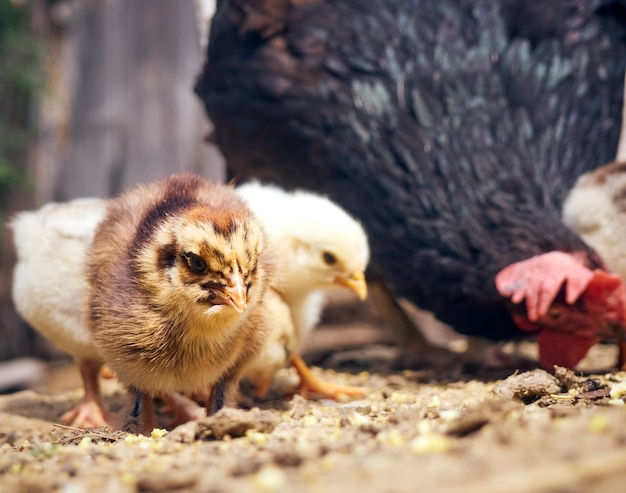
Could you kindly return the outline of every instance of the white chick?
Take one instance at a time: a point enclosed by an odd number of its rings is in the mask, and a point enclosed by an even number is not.
[[[565,201],[563,209],[563,219],[565,224],[576,233],[598,253],[609,270],[618,274],[626,281],[626,258],[624,254],[626,242],[626,162],[613,162],[581,176]]]
[[[369,249],[366,235],[361,225],[341,208],[327,198],[305,191],[287,192],[277,187],[253,182],[238,187],[237,191],[263,223],[267,234],[269,245],[277,260],[277,271],[270,281],[270,285],[282,298],[289,308],[292,324],[281,322],[275,329],[278,333],[273,335],[264,350],[264,359],[257,358],[256,362],[244,373],[256,386],[258,395],[262,397],[277,369],[291,363],[301,378],[300,389],[335,399],[343,394],[358,396],[363,394],[363,389],[332,384],[319,381],[306,366],[300,355],[301,344],[318,322],[328,293],[337,288],[350,288],[362,301],[367,295],[367,287],[364,274],[369,258]],[[288,341],[287,350],[278,347]]]
[[[243,374],[255,385],[257,396],[264,397],[275,374],[287,365],[297,348],[297,340],[295,336],[295,330],[290,311],[288,306],[279,294],[271,288],[266,291],[263,303],[271,315],[270,329],[265,342],[258,355],[244,367]]]
[[[66,203],[50,203],[37,210],[18,213],[11,222],[17,256],[17,262],[13,275],[12,296],[18,312],[30,325],[62,350],[72,355],[78,363],[84,386],[84,396],[81,402],[62,416],[63,421],[74,426],[88,428],[111,423],[111,418],[102,406],[99,384],[99,373],[102,363],[87,326],[86,316],[87,282],[84,270],[87,249],[91,243],[97,226],[105,216],[108,201],[101,199],[77,199]]]

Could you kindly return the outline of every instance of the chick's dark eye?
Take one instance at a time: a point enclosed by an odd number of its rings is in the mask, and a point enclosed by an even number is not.
[[[332,253],[328,252],[323,252],[322,257],[323,257],[323,261],[328,265],[332,265],[336,263],[337,262],[337,258]]]
[[[206,262],[199,256],[192,253],[186,253],[184,257],[189,267],[196,273],[201,274],[205,272],[207,267]]]

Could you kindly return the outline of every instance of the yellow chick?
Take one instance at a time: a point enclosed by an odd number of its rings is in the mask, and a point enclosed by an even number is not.
[[[341,208],[325,197],[303,191],[287,192],[274,186],[253,182],[236,187],[237,192],[248,204],[264,225],[268,238],[269,245],[277,260],[277,268],[269,284],[280,296],[289,309],[291,323],[282,318],[263,351],[265,356],[246,370],[245,375],[255,384],[259,397],[264,395],[271,379],[278,369],[289,363],[294,366],[301,379],[300,389],[331,398],[338,398],[343,394],[355,396],[362,395],[363,389],[322,382],[313,375],[300,356],[301,344],[318,322],[328,294],[338,288],[352,289],[362,301],[368,295],[364,272],[369,259],[369,249],[366,235],[361,225]]]
[[[11,223],[17,260],[13,275],[12,296],[18,312],[30,325],[61,349],[74,357],[79,367],[84,387],[84,396],[80,403],[61,417],[62,421],[77,427],[89,428],[111,423],[111,418],[102,405],[98,375],[102,362],[88,330],[86,317],[87,283],[84,270],[87,249],[92,241],[96,225],[105,217],[107,201],[100,199],[78,199],[65,203],[50,203],[35,211],[26,211],[16,214]]]
[[[267,256],[263,228],[231,187],[213,184],[193,175],[178,175],[130,190],[110,202],[105,219],[99,225],[87,256],[87,275],[89,287],[88,318],[94,342],[106,363],[137,397],[130,421],[143,433],[149,433],[155,425],[151,396],[177,392],[191,393],[211,388],[206,408],[209,414],[219,409],[233,396],[242,369],[263,345],[266,332],[262,304],[270,262]]]

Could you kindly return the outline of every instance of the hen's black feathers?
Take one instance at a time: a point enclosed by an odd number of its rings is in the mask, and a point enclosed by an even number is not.
[[[387,280],[394,290],[466,333],[505,339],[517,332],[494,285],[495,274],[506,265],[551,250],[577,251],[589,249],[560,222],[560,209],[565,196],[580,174],[614,159],[620,126],[626,50],[623,37],[626,9],[623,2],[563,0],[549,2],[522,0],[299,0],[265,1],[221,0],[213,24],[207,62],[195,88],[216,127],[216,138],[234,176],[255,176],[287,186],[300,186],[324,191],[364,222],[371,239],[372,269]]]

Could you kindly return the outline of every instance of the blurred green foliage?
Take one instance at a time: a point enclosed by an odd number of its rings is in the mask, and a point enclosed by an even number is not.
[[[38,93],[41,87],[40,80],[42,45],[33,28],[32,15],[35,0],[0,0],[0,215],[4,212],[8,192],[16,187],[27,187],[25,163],[29,142],[33,135],[36,123],[36,102]]]

